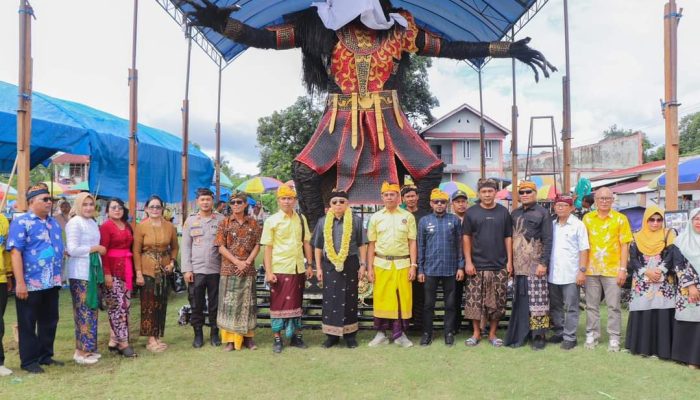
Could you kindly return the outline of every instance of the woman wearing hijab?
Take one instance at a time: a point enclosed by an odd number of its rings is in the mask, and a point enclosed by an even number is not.
[[[66,225],[66,247],[69,257],[67,269],[74,311],[76,348],[73,358],[77,364],[93,364],[97,362],[100,356],[97,352],[97,335],[98,313],[96,305],[87,303],[91,291],[96,291],[98,277],[90,273],[90,253],[106,254],[106,250],[100,243],[100,232],[94,219],[95,205],[95,199],[88,193],[83,192],[77,195],[73,207],[70,212],[71,218]]]
[[[674,249],[675,232],[669,229],[664,229],[664,211],[656,206],[649,206],[645,211],[641,230],[634,235],[634,240],[630,247],[630,258],[629,265],[632,275],[632,287],[625,347],[633,354],[645,356],[656,356],[662,359],[670,359],[675,307],[676,283],[674,271]]]
[[[700,208],[695,208],[690,213],[690,223],[686,230],[680,234],[676,240],[675,244],[679,251],[681,256],[676,262],[676,271],[678,278],[678,288],[676,298],[675,324],[673,334],[672,359],[687,364],[691,368],[700,369]]]

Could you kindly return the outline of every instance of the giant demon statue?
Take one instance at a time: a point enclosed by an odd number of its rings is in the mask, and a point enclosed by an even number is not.
[[[541,53],[528,47],[529,38],[513,42],[473,42],[451,41],[418,26],[409,11],[394,8],[389,0],[330,0],[313,4],[307,9],[285,16],[283,24],[259,30],[230,17],[239,6],[219,7],[207,0],[173,0],[191,5],[194,11],[187,15],[191,25],[210,27],[231,40],[251,47],[280,50],[300,47],[303,55],[303,79],[309,92],[328,92],[325,112],[310,141],[294,161],[293,176],[302,209],[312,226],[324,212],[324,195],[334,187],[348,192],[352,203],[374,203],[379,201],[380,187],[383,181],[401,183],[405,174],[410,174],[418,188],[422,208],[428,209],[429,192],[440,183],[443,163],[411,126],[400,106],[397,93],[410,60],[409,54],[465,60],[488,57],[515,58],[530,66],[538,80],[538,68],[546,77],[555,69]]]

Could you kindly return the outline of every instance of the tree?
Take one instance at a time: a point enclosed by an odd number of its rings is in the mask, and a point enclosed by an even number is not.
[[[617,124],[612,124],[608,129],[603,132],[604,138],[605,140],[629,136],[639,133],[642,135],[643,162],[648,162],[653,161],[651,158],[651,154],[646,153],[655,146],[648,138],[647,134],[643,132],[639,131],[635,131],[631,129],[618,128]]]
[[[686,156],[700,154],[700,112],[687,115],[682,118],[679,124],[679,150],[680,156]],[[649,161],[665,160],[665,145],[662,145],[649,154]]]
[[[407,116],[416,130],[433,122],[434,118],[431,112],[432,108],[439,106],[439,102],[437,98],[433,96],[430,90],[428,80],[427,71],[432,65],[432,59],[427,57],[415,56],[411,56],[411,60],[410,67],[407,69],[402,81],[402,89],[399,96],[400,101]]]

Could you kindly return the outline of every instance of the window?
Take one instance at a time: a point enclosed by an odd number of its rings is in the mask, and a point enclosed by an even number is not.
[[[485,143],[485,157],[486,159],[490,159],[493,158],[492,147],[493,141],[486,140]]]
[[[470,141],[468,140],[466,140],[462,142],[463,146],[463,155],[464,159],[470,159],[471,157],[471,152]]]
[[[440,145],[432,145],[430,146],[435,155],[439,158],[441,157],[442,153],[442,146]]]
[[[83,173],[83,164],[70,164],[69,169],[69,177],[81,177]]]

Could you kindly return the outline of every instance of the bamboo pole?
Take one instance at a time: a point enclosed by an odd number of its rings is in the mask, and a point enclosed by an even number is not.
[[[570,88],[570,73],[569,40],[568,5],[568,0],[564,0],[564,13],[565,47],[565,67],[566,73],[563,79],[563,129],[562,133],[563,151],[563,187],[562,194],[568,194],[571,189],[571,111]]]
[[[219,64],[218,85],[217,110],[217,117],[215,130],[216,136],[216,149],[215,172],[215,183],[216,187],[215,200],[217,205],[220,200],[221,193],[220,186],[221,162],[221,156],[220,152],[221,148],[221,126],[220,122],[221,108],[221,94],[222,72],[222,68]]]
[[[182,142],[181,165],[182,169],[181,173],[182,181],[182,198],[181,221],[183,225],[188,215],[188,199],[189,195],[188,174],[188,151],[189,129],[189,85],[190,77],[191,55],[192,42],[191,31],[191,27],[186,27],[186,37],[188,41],[187,55],[186,74],[185,97],[183,101],[182,112]]]
[[[511,145],[512,179],[511,185],[512,201],[512,208],[514,211],[518,206],[519,200],[518,193],[516,189],[518,180],[518,171],[519,167],[518,162],[518,111],[516,91],[516,63],[515,58],[512,58],[512,93],[513,101],[511,115]],[[512,41],[515,41],[515,32],[512,28]]]
[[[138,140],[137,136],[138,116],[138,72],[136,68],[137,33],[138,11],[138,0],[134,0],[134,5],[132,39],[132,60],[131,67],[128,72],[129,74],[129,169],[128,173],[129,185],[129,208],[132,214],[131,223],[132,227],[136,226],[137,206],[137,192],[138,186],[137,182],[138,164]]]
[[[18,155],[17,155],[13,164],[13,167],[10,174],[2,201],[0,201],[0,213],[3,213],[9,194],[10,186],[16,172],[17,167],[18,163]]]
[[[680,16],[677,12],[675,0],[671,0],[664,6],[665,80],[665,97],[664,104],[665,134],[666,187],[665,210],[678,210],[678,178],[679,148],[678,118],[677,85],[677,27]]]
[[[17,210],[24,213],[28,208],[26,196],[30,183],[31,128],[32,110],[31,100],[32,94],[32,69],[31,46],[31,18],[33,14],[33,9],[27,0],[20,0],[19,17],[19,67],[17,123],[17,160],[18,176],[17,189],[18,193],[17,200]]]

